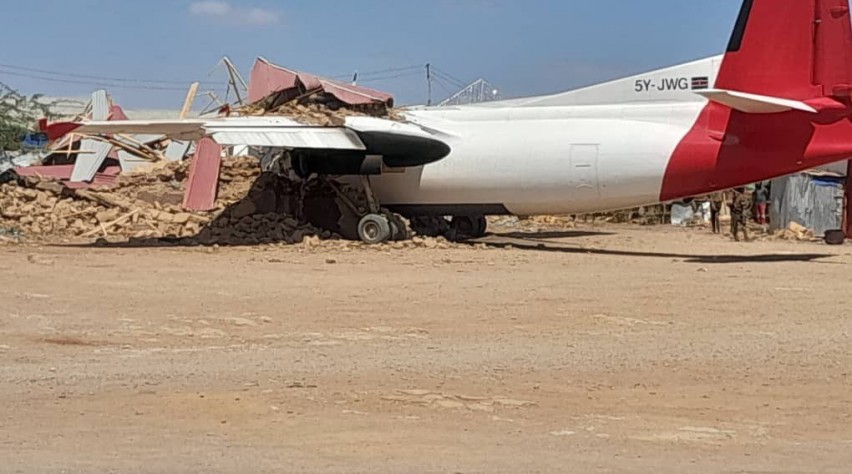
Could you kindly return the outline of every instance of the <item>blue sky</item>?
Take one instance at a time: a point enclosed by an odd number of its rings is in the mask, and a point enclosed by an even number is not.
[[[110,78],[110,92],[125,107],[179,108],[185,91],[160,89],[184,89],[192,79],[204,81],[204,89],[220,89],[225,77],[222,71],[208,75],[221,57],[228,54],[246,76],[255,57],[260,55],[285,66],[325,75],[348,75],[358,69],[367,85],[396,94],[398,103],[409,104],[426,102],[425,75],[415,67],[430,62],[446,75],[434,88],[438,100],[456,87],[446,76],[465,82],[484,76],[510,97],[556,92],[723,52],[741,0],[686,1],[682,0],[263,0],[74,0],[42,0],[36,3],[19,0],[0,0],[4,24],[0,32],[0,80],[25,92],[67,96],[82,96],[97,88],[87,76]],[[158,81],[154,83],[115,81],[111,78]],[[116,85],[155,86],[157,90],[123,87]],[[372,72],[408,67],[412,69],[377,74]]]

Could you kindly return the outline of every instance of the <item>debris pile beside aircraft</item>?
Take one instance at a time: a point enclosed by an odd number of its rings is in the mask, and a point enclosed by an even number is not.
[[[129,242],[136,245],[218,245],[297,244],[317,245],[326,241],[332,242],[346,236],[333,232],[347,216],[338,209],[334,193],[318,181],[299,191],[295,182],[271,172],[261,172],[259,160],[252,157],[230,157],[222,161],[215,207],[209,211],[188,211],[181,205],[191,169],[189,162],[165,162],[126,175],[116,176],[108,183],[87,188],[72,188],[50,176],[30,175],[0,185],[0,243],[19,242],[78,242],[104,238],[111,242]],[[450,248],[453,244],[442,238],[414,237],[411,241],[390,243],[394,248]],[[358,205],[362,205],[355,189],[343,186],[342,190]],[[345,245],[360,245],[348,240]]]
[[[186,243],[234,245],[281,242],[296,243],[310,236],[333,237],[330,232],[320,230],[286,212],[274,204],[270,208],[269,195],[275,202],[275,194],[257,184],[261,172],[255,158],[237,158],[224,161],[221,171],[221,186],[215,209],[209,212],[188,212],[182,208],[183,188],[188,176],[187,162],[171,162],[137,173],[118,177],[106,187],[70,189],[51,177],[28,176],[11,183],[0,185],[0,228],[15,229],[17,234],[29,239],[86,238],[187,239]]]
[[[346,116],[368,116],[398,119],[398,114],[394,110],[394,100],[392,95],[381,91],[293,70],[273,64],[263,58],[258,58],[252,70],[248,88],[248,104],[235,110],[239,115],[250,116],[281,115],[309,125],[342,126]]]
[[[111,135],[81,134],[72,132],[60,139],[50,142],[42,153],[32,157],[30,166],[16,168],[17,174],[44,174],[52,176],[74,188],[83,188],[98,185],[102,185],[120,172],[129,172],[152,163],[167,161],[179,161],[184,159],[190,151],[191,143],[173,140],[161,135],[137,135],[115,134]],[[114,121],[129,120],[122,108],[114,102],[105,90],[94,92],[91,100],[81,113],[71,119],[74,123],[89,120]]]
[[[814,230],[805,227],[795,222],[791,222],[787,228],[777,231],[774,235],[775,238],[783,240],[800,241],[815,241],[816,239]]]

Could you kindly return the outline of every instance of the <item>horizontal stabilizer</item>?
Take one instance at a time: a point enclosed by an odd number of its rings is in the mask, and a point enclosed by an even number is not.
[[[816,109],[804,102],[793,100],[747,93],[729,90],[713,89],[694,92],[714,102],[727,106],[738,111],[751,114],[766,114],[779,113],[794,110],[802,111],[812,113],[819,113]]]

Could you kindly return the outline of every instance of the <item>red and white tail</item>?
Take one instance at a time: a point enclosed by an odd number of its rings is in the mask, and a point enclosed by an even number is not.
[[[710,99],[744,112],[778,112],[791,109],[815,112],[832,107],[830,102],[818,100],[827,97],[846,103],[852,91],[852,24],[848,0],[744,0],[744,2],[718,76],[715,89],[703,94]]]
[[[848,0],[745,0],[713,89],[697,92],[711,101],[674,152],[667,168],[661,195],[663,201],[744,185],[847,159],[852,155],[852,22]]]

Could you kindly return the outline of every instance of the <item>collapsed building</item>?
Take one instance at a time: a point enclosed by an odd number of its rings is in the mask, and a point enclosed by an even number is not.
[[[18,229],[26,234],[71,237],[194,238],[201,243],[242,243],[297,242],[308,236],[355,238],[345,220],[354,218],[341,200],[340,189],[346,194],[348,204],[364,205],[364,199],[349,186],[332,189],[323,179],[303,182],[291,178],[280,169],[282,154],[274,149],[240,147],[225,149],[208,138],[195,143],[154,135],[90,135],[71,132],[48,146],[38,157],[30,157],[28,166],[13,167],[0,195],[0,227]],[[393,98],[390,94],[276,66],[260,57],[252,71],[247,104],[227,104],[218,109],[219,116],[259,116],[280,115],[310,125],[338,125],[349,115],[393,117]],[[105,91],[96,91],[88,105],[73,120],[121,121],[129,118]],[[186,115],[198,88],[191,88],[180,118]],[[231,158],[236,153],[249,157]],[[395,237],[409,237],[405,231]],[[401,220],[396,226],[407,227]]]

